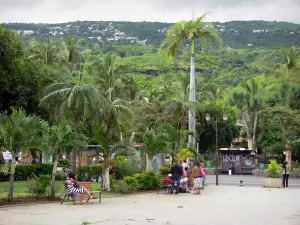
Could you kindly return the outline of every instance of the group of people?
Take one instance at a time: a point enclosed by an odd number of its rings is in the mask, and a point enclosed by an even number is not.
[[[190,190],[189,183],[189,173],[192,177],[193,181],[193,185],[192,189],[194,190],[194,194],[200,194],[200,191],[204,184],[205,178],[205,173],[204,164],[197,162],[196,164],[195,162],[190,174],[189,172],[189,171],[188,167],[183,168],[183,167],[176,163],[175,162],[171,168],[171,172],[169,176],[172,180],[171,191],[170,189],[170,194],[174,193],[175,184],[176,185],[176,189],[175,194],[178,194],[181,186],[182,186],[183,191],[184,189],[186,193],[190,193],[189,188]]]

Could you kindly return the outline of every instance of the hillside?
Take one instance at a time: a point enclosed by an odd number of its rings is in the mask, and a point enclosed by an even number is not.
[[[86,44],[99,45],[110,43],[129,44],[134,44],[146,46],[153,46],[157,47],[163,40],[165,33],[172,24],[156,22],[117,22],[101,21],[97,22],[93,21],[79,21],[70,23],[54,24],[30,24],[18,23],[2,24],[3,27],[18,31],[23,31],[27,39],[34,37],[39,40],[45,40],[49,38],[58,39],[64,38],[67,36],[72,36],[76,38],[83,38]],[[233,21],[224,23],[214,22],[215,27],[220,33],[226,46],[235,48],[254,47],[284,47],[300,45],[300,25],[291,23],[283,22],[251,21]]]

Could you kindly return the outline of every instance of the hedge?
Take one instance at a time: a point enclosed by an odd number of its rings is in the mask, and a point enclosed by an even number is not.
[[[102,175],[102,171],[103,165],[101,164],[94,164],[96,165],[82,166],[78,166],[77,171],[77,177],[79,181],[91,181],[91,178],[93,178],[97,180],[98,182],[98,178]]]
[[[144,172],[135,174],[131,176],[128,176],[124,177],[123,181],[130,186],[138,189],[145,190],[155,189],[155,188],[159,187],[159,175],[156,173],[152,171],[147,171],[149,172]]]
[[[17,181],[23,181],[28,180],[34,178],[33,174],[38,175],[51,175],[53,166],[52,164],[29,164],[27,165],[17,165],[16,167],[14,180]],[[77,176],[80,181],[91,181],[91,178],[96,178],[96,179],[101,176],[102,170],[102,164],[95,164],[97,165],[82,166],[78,166],[77,171]],[[9,174],[0,173],[0,182],[10,181],[9,180]],[[64,175],[60,175],[60,173],[56,173],[56,180],[64,180],[65,176]],[[4,165],[0,165],[0,167],[3,167],[4,167]],[[0,169],[2,172],[1,168]]]
[[[51,175],[53,166],[52,164],[30,164],[26,165],[17,165],[16,167],[14,180],[17,181],[22,181],[31,179],[34,177],[33,174],[37,175],[46,174]],[[0,173],[0,182],[9,181],[9,174]],[[2,167],[5,165],[0,165]]]

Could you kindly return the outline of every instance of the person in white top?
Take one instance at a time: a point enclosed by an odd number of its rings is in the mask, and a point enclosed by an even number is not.
[[[290,169],[288,163],[285,161],[283,164],[282,169],[284,170],[282,171],[283,177],[283,187],[289,188],[288,187],[288,182]]]

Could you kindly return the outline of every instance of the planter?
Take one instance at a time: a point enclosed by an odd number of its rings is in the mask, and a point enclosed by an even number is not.
[[[283,186],[282,179],[280,178],[263,178],[263,186],[267,188],[282,188]]]

